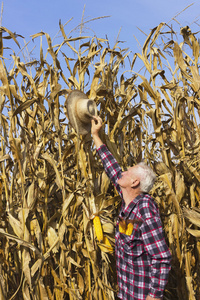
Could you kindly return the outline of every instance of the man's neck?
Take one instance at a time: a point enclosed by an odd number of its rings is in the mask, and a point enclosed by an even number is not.
[[[125,204],[126,208],[130,203],[131,202],[139,195],[141,194],[141,193],[140,189],[125,189],[121,188],[123,196],[123,197]]]

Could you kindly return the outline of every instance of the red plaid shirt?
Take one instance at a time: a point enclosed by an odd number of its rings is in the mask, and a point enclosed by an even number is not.
[[[157,298],[162,298],[164,289],[168,279],[168,275],[171,267],[171,254],[165,240],[158,208],[152,197],[147,194],[139,194],[125,209],[125,205],[121,189],[117,182],[120,177],[122,171],[119,165],[113,156],[104,144],[97,151],[102,161],[105,171],[113,183],[122,198],[122,204],[116,228],[115,241],[115,248],[117,272],[119,290],[118,297],[121,299],[126,300],[130,299],[145,300],[148,294],[149,296]],[[135,220],[140,220],[136,224],[135,222],[131,236],[119,231],[119,222],[121,218]]]

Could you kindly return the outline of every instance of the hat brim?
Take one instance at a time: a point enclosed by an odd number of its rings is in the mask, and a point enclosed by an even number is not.
[[[89,113],[88,115],[88,122],[82,121],[77,115],[77,104],[78,106],[81,100],[86,101],[84,100],[89,100],[87,96],[82,92],[78,90],[71,91],[67,98],[66,101],[65,105],[67,110],[68,118],[71,125],[75,130],[78,134],[84,135],[88,134],[91,130],[91,124],[92,114],[90,118]],[[93,116],[97,115],[97,111],[95,108]]]

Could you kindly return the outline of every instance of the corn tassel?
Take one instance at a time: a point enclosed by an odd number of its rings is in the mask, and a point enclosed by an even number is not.
[[[95,230],[96,235],[99,242],[102,242],[103,240],[103,232],[101,223],[100,218],[99,216],[95,216],[93,220],[93,222]]]

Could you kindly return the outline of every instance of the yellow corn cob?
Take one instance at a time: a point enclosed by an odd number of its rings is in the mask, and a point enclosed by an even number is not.
[[[119,224],[119,232],[125,234],[126,232],[126,227],[124,226],[120,223]]]
[[[103,240],[103,232],[101,224],[100,218],[99,216],[95,216],[93,220],[93,222],[95,230],[96,235],[99,242],[102,242]]]
[[[127,228],[125,234],[130,236],[132,233],[134,225],[132,223],[128,223]]]

